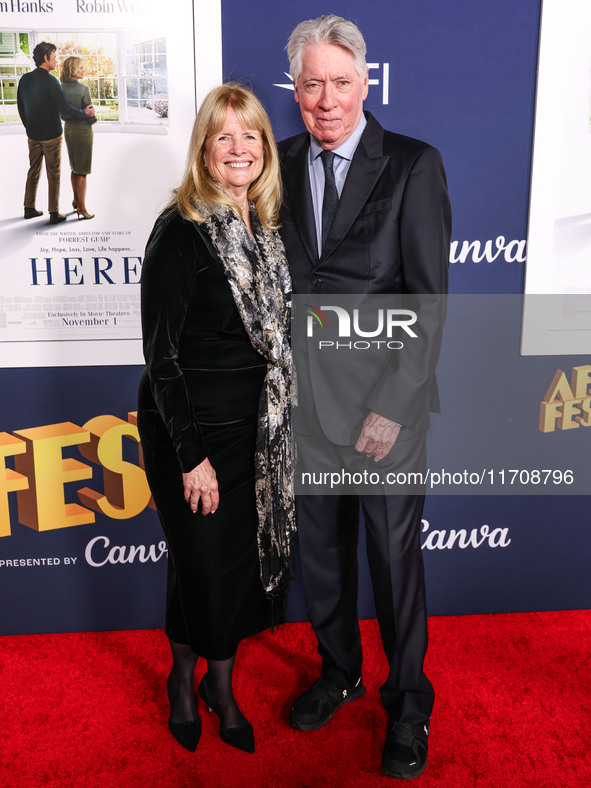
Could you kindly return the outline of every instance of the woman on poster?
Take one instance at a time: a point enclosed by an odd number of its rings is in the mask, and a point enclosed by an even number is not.
[[[292,362],[289,341],[289,301],[291,286],[283,246],[275,229],[281,200],[279,161],[269,120],[255,94],[237,84],[227,84],[214,89],[203,101],[194,125],[185,176],[170,205],[157,220],[147,245],[142,277],[142,321],[146,370],[139,389],[138,421],[148,479],[169,547],[165,627],[174,659],[167,684],[170,707],[169,728],[176,740],[193,752],[202,733],[194,695],[194,670],[199,655],[207,660],[207,670],[198,688],[199,697],[220,717],[220,736],[225,743],[254,753],[254,732],[234,698],[231,681],[239,641],[283,621],[294,523],[289,392]]]
[[[86,208],[87,175],[91,172],[93,137],[92,123],[96,122],[96,116],[85,120],[78,120],[64,119],[64,135],[70,163],[73,194],[72,205],[76,212],[79,219],[92,219],[95,214],[89,214]],[[84,77],[84,68],[80,58],[73,56],[66,58],[62,68],[60,78],[64,92],[69,103],[75,107],[83,109],[91,104],[90,92],[88,87],[78,81]]]

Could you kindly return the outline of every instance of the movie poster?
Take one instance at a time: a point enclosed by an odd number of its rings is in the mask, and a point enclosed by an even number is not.
[[[545,0],[542,9],[528,239],[522,348],[523,354],[540,355],[589,353],[591,330],[591,166],[591,6],[587,0]]]
[[[181,0],[166,4],[149,0],[49,0],[0,2],[0,147],[2,151],[2,189],[0,193],[0,367],[141,364],[139,289],[143,251],[155,217],[165,205],[182,174],[199,91],[197,77],[205,90],[221,81],[218,24],[208,22],[213,6]],[[90,172],[86,177],[86,216],[77,212],[71,174],[80,147],[75,136],[66,146],[66,134],[62,137],[59,211],[67,219],[52,225],[48,211],[48,175],[43,161],[36,193],[35,209],[43,214],[25,220],[23,206],[29,162],[28,138],[18,113],[18,87],[21,77],[36,68],[32,57],[35,46],[44,40],[57,46],[55,67],[50,73],[59,81],[67,58],[78,58],[84,72],[78,82],[88,87],[97,120],[91,128],[92,147]],[[44,96],[40,113],[52,113]]]

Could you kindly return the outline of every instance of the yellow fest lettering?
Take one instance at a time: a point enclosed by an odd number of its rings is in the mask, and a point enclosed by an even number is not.
[[[44,531],[95,523],[95,511],[115,519],[132,518],[148,506],[155,508],[145,476],[143,456],[137,428],[137,413],[129,412],[127,422],[109,414],[91,419],[82,427],[70,422],[18,430],[13,435],[0,431],[0,537],[11,535],[9,503],[9,493],[16,492],[19,523],[38,531]],[[76,492],[82,504],[66,501],[66,485],[77,481],[93,479],[93,467],[74,458],[63,456],[63,448],[77,446],[84,458],[101,466],[103,471],[103,493],[85,487]],[[123,459],[125,437],[137,444],[138,465]],[[14,468],[7,467],[6,460],[13,457]]]
[[[545,433],[552,432],[557,428],[563,430],[575,429],[581,426],[591,426],[591,365],[573,367],[570,384],[563,370],[557,370],[552,381],[540,406],[539,429]]]
[[[17,492],[19,523],[38,531],[45,531],[95,522],[93,512],[75,503],[65,503],[65,484],[79,480],[92,478],[92,468],[71,457],[63,458],[62,451],[64,447],[87,443],[90,439],[90,432],[70,422],[56,424],[15,431],[15,435],[25,441],[27,451],[15,456],[15,470],[30,480],[28,488]]]
[[[27,489],[29,485],[27,477],[6,466],[6,457],[24,453],[26,449],[26,442],[5,432],[0,432],[0,537],[9,536],[11,532],[10,527],[10,517],[8,493]]]
[[[144,461],[143,448],[140,441],[138,445],[139,461],[139,466],[145,474],[145,466]],[[137,428],[137,410],[132,412],[128,412],[128,419],[129,423],[133,425]],[[154,502],[153,497],[150,495],[148,506],[156,511],[156,506]]]
[[[81,502],[91,509],[114,519],[125,519],[136,516],[149,505],[154,507],[143,467],[136,414],[129,414],[131,424],[111,415],[97,416],[84,424],[84,429],[90,433],[90,443],[80,447],[80,452],[86,459],[103,466],[104,495],[86,487],[78,491],[78,496]],[[130,438],[138,444],[139,456],[139,467],[123,459],[123,441],[125,437]]]

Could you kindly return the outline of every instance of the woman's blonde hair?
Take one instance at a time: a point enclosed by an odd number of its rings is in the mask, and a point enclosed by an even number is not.
[[[183,217],[202,223],[207,217],[200,213],[196,203],[213,208],[217,205],[225,205],[241,216],[240,208],[219,182],[213,179],[205,167],[204,156],[207,138],[223,129],[227,107],[232,107],[244,129],[257,130],[261,135],[263,146],[263,168],[261,174],[250,186],[247,199],[253,202],[262,225],[270,230],[276,228],[282,196],[282,191],[278,153],[269,118],[259,99],[248,88],[236,83],[227,83],[212,90],[205,98],[198,112],[192,132],[184,177],[170,204],[176,206]]]
[[[62,83],[72,82],[77,80],[77,74],[82,64],[82,59],[75,56],[70,56],[65,60],[61,70],[60,79]]]

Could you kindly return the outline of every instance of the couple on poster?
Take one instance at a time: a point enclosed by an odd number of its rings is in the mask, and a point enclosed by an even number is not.
[[[386,131],[362,106],[369,88],[364,37],[353,23],[332,15],[300,23],[292,33],[287,46],[295,93],[307,131],[275,146],[268,117],[253,93],[237,85],[220,86],[207,95],[195,121],[185,176],[168,207],[158,219],[147,246],[142,279],[142,321],[147,369],[139,388],[138,419],[148,478],[169,546],[166,629],[174,659],[167,684],[170,707],[169,730],[182,745],[194,752],[202,732],[192,684],[198,655],[208,662],[197,693],[220,718],[220,738],[234,747],[254,753],[254,728],[242,713],[232,693],[232,671],[239,641],[283,620],[295,525],[290,393],[293,362],[289,340],[291,292],[308,296],[328,294],[445,294],[450,238],[450,209],[443,166],[438,151],[422,142]],[[340,706],[363,695],[362,656],[357,613],[357,549],[360,504],[363,509],[376,611],[389,672],[380,694],[390,718],[381,768],[387,776],[412,779],[424,771],[434,691],[422,668],[427,646],[426,597],[419,535],[423,494],[299,496],[297,520],[306,605],[322,657],[321,676],[293,705],[288,721],[296,730],[313,731],[327,724]],[[371,380],[353,376],[341,382],[355,404],[350,423],[336,428],[330,403],[318,393],[321,382],[305,357],[298,359],[299,412],[295,427],[312,451],[317,437],[344,466],[354,457],[373,469],[424,468],[429,410],[436,405],[435,371],[441,336],[441,320],[422,325],[425,352],[386,366]],[[356,422],[360,429],[351,442],[341,438]]]
[[[61,172],[62,118],[66,121],[65,138],[70,162],[73,197],[72,205],[79,218],[90,219],[94,217],[86,209],[86,179],[91,170],[93,134],[91,124],[97,122],[88,87],[78,81],[85,75],[81,59],[77,57],[68,57],[62,65],[61,79],[63,86],[49,73],[56,69],[56,46],[49,42],[41,42],[33,49],[33,58],[36,68],[22,76],[19,82],[17,94],[17,103],[19,115],[27,133],[29,157],[29,169],[27,175],[24,200],[24,218],[28,220],[42,216],[42,211],[36,209],[36,198],[43,160],[45,160],[48,188],[49,224],[59,224],[68,218],[59,211],[60,178]]]

